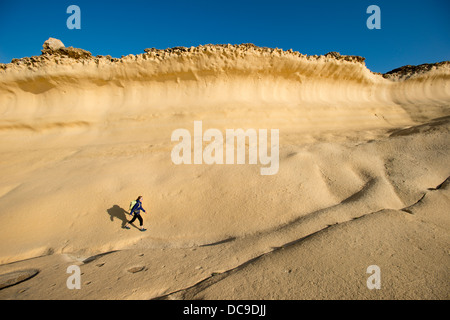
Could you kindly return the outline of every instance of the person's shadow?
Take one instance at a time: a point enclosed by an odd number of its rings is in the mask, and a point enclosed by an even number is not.
[[[110,216],[110,220],[114,222],[114,218],[116,218],[122,221],[122,223],[121,227],[123,228],[126,224],[128,221],[126,217],[126,215],[129,213],[124,209],[122,208],[117,205],[114,205],[114,206],[108,209],[107,208],[107,212]]]

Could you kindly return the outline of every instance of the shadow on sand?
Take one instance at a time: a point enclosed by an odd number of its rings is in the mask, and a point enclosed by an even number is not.
[[[122,223],[121,227],[123,228],[128,221],[127,218],[128,212],[124,209],[117,205],[114,205],[114,206],[106,210],[107,212],[110,216],[110,220],[113,221],[114,221],[115,218],[120,220],[123,222]]]

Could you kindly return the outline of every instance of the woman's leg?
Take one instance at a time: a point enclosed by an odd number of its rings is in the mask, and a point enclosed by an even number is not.
[[[136,220],[137,216],[138,215],[134,214],[132,219],[125,224],[124,228],[128,228],[128,225],[132,223]]]
[[[139,215],[135,214],[134,214],[132,219],[128,222],[130,224],[134,222]]]
[[[138,220],[139,219],[141,230],[145,229],[143,227],[143,219],[141,215],[139,215],[141,214],[137,215]]]

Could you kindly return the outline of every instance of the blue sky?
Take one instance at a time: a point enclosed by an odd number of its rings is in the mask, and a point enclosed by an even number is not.
[[[152,47],[163,49],[176,46],[196,46],[202,44],[229,44],[252,43],[261,46],[295,50],[305,54],[323,54],[336,50],[342,54],[365,56],[367,66],[373,71],[382,73],[407,64],[415,65],[450,60],[450,0],[342,0],[338,1],[288,0],[267,1],[263,0],[230,0],[226,1],[208,0],[183,0],[159,1],[147,0],[97,1],[74,0],[42,1],[0,0],[0,63],[8,63],[13,58],[40,55],[43,42],[50,37],[61,39],[65,45],[82,48],[96,55],[110,55],[117,58],[122,55],[143,53],[143,49]],[[70,15],[66,13],[67,7],[73,4],[81,8],[81,30],[69,30],[65,24]],[[381,8],[381,30],[370,30],[365,26],[370,14],[366,13],[367,7],[373,4]]]

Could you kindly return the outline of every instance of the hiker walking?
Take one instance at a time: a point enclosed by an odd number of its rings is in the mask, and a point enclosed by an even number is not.
[[[142,231],[146,231],[143,226],[143,219],[140,213],[141,210],[145,212],[146,212],[144,208],[142,208],[142,201],[141,203],[142,196],[139,196],[136,200],[134,204],[131,208],[130,211],[130,215],[133,215],[133,218],[125,224],[124,228],[129,229],[131,229],[127,226],[132,223],[137,219],[139,220],[140,224],[140,230]]]

